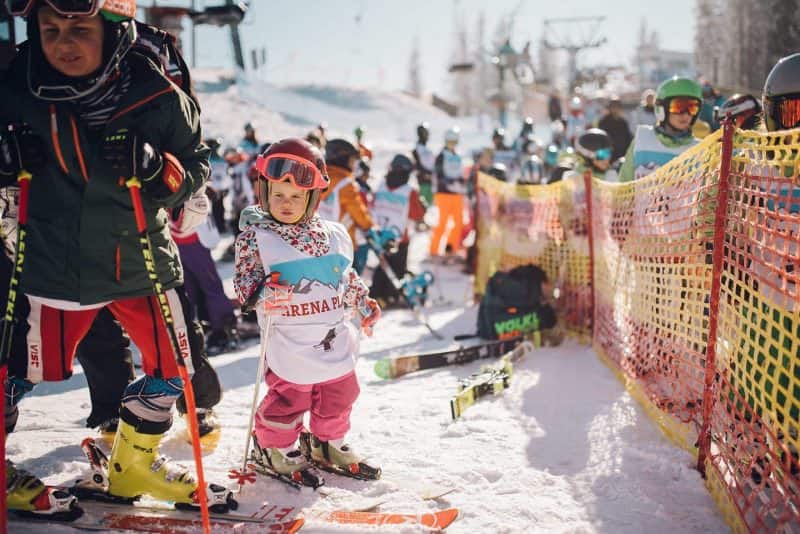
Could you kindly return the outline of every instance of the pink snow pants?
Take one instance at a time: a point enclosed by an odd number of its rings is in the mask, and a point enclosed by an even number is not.
[[[329,441],[344,438],[350,427],[350,416],[352,407],[360,392],[358,381],[354,371],[336,379],[316,384],[299,385],[281,379],[271,371],[267,371],[266,380],[269,391],[258,407],[255,417],[254,428],[257,441],[262,448],[272,447],[283,448],[293,445],[303,428],[303,415],[310,411],[309,430],[322,441]]]

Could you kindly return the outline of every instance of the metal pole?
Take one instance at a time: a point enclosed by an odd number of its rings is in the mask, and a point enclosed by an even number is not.
[[[191,57],[191,64],[192,68],[197,68],[196,57],[197,59],[196,48],[197,41],[196,36],[196,25],[192,19],[191,34],[191,50],[192,48]],[[192,12],[196,12],[196,0],[191,0],[191,8]]]
[[[498,95],[500,100],[499,109],[499,122],[504,129],[507,125],[506,101],[505,82],[505,73],[506,67],[501,63],[499,66],[499,82],[500,90]]]
[[[234,50],[234,56],[236,63],[243,71],[246,70],[245,67],[240,37],[238,30],[238,23],[232,23],[230,27],[231,31],[231,37]],[[233,0],[226,0],[226,5],[232,5],[234,4]]]

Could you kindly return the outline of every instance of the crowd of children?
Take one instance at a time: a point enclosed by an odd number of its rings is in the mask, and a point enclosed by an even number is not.
[[[588,125],[581,97],[570,98],[567,117],[553,119],[549,146],[537,139],[532,118],[526,118],[516,139],[507,147],[503,128],[492,131],[492,146],[476,153],[473,168],[465,168],[458,127],[447,129],[438,156],[429,148],[430,126],[420,123],[414,150],[393,155],[383,178],[372,181],[371,153],[363,125],[355,128],[355,143],[343,138],[328,139],[325,122],[301,138],[262,143],[249,122],[239,144],[224,147],[221,138],[201,138],[200,111],[192,95],[168,78],[160,57],[137,45],[134,0],[65,2],[32,0],[13,3],[12,15],[24,18],[29,35],[0,84],[0,177],[5,253],[0,258],[13,319],[4,325],[2,344],[10,375],[5,384],[6,431],[14,431],[21,398],[39,382],[68,380],[76,356],[84,367],[93,403],[88,423],[113,433],[107,493],[125,499],[145,494],[164,501],[195,505],[204,491],[213,502],[228,502],[229,491],[213,484],[201,489],[188,471],[158,456],[158,445],[172,423],[172,406],[186,413],[180,354],[173,354],[173,339],[185,339],[202,435],[218,429],[212,409],[220,400],[221,387],[207,356],[234,349],[245,330],[261,335],[268,390],[254,419],[256,457],[277,473],[291,477],[315,463],[380,475],[345,442],[351,409],[360,392],[355,370],[361,329],[369,336],[383,308],[403,302],[393,280],[408,275],[409,230],[426,230],[425,211],[434,205],[439,219],[431,230],[430,257],[460,257],[474,208],[478,171],[509,181],[535,185],[557,181],[568,171],[590,170],[596,177],[608,179],[617,158],[620,182],[638,179],[698,142],[693,133],[705,102],[716,96],[694,80],[674,77],[643,97],[641,116],[654,119],[627,136],[618,101],[609,102],[609,114],[598,121],[613,132]],[[765,89],[763,114],[769,131],[800,125],[797,78],[797,54],[773,69]],[[74,497],[42,485],[34,476],[7,464],[8,509],[48,514],[74,503]],[[757,98],[734,94],[707,122],[710,130],[728,115],[747,128],[761,111]],[[226,295],[212,253],[228,232],[236,238],[222,259],[234,260],[235,305]],[[362,278],[371,251],[385,256],[394,276],[375,268],[370,288]],[[310,413],[309,451],[299,450],[304,414]],[[141,353],[143,376],[133,376],[130,340]],[[150,250],[143,253],[138,223],[143,222]],[[162,316],[165,300],[173,321]]]

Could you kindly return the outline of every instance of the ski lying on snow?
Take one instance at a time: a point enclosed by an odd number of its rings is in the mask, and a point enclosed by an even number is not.
[[[149,532],[194,533],[202,530],[203,524],[199,512],[154,506],[128,505],[94,501],[83,501],[81,505],[85,513],[77,520],[70,522],[56,522],[60,525],[67,526],[80,530]],[[291,534],[298,531],[305,524],[299,510],[292,506],[286,507],[273,506],[259,518],[235,513],[217,514],[209,514],[212,533],[261,533],[265,532]],[[33,523],[57,523],[44,518],[27,522],[28,527]],[[10,522],[19,521],[9,516]]]
[[[433,512],[416,514],[371,512],[323,511],[312,512],[305,515],[305,519],[337,524],[383,526],[381,525],[420,525],[432,529],[445,529],[458,518],[458,509],[452,508]]]
[[[265,504],[256,514],[249,516],[232,513],[211,515],[211,527],[213,533],[274,533],[291,534],[299,531],[307,521],[335,524],[375,526],[390,525],[418,525],[433,529],[445,529],[458,517],[458,510],[454,508],[424,513],[401,513],[366,511],[332,510],[305,510],[292,506]],[[59,525],[85,530],[102,531],[164,532],[178,534],[198,532],[202,527],[202,519],[196,512],[144,506],[91,502],[85,508],[85,513],[80,519],[67,523],[58,521]],[[25,522],[11,515],[9,523],[30,526],[32,521]],[[49,522],[45,519],[34,521],[38,523]]]
[[[476,360],[501,356],[514,348],[522,342],[522,336],[509,339],[490,341],[466,347],[461,346],[457,348],[439,352],[385,358],[377,361],[374,368],[377,376],[385,379],[396,378],[415,371],[471,362]]]
[[[451,415],[453,420],[458,419],[466,409],[476,403],[479,398],[492,394],[497,395],[510,386],[511,376],[513,372],[513,364],[535,349],[535,345],[529,341],[524,342],[508,352],[496,364],[484,366],[480,372],[459,381],[459,392],[450,400]]]

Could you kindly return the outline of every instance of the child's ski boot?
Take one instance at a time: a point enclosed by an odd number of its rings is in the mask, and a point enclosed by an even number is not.
[[[378,480],[381,475],[381,469],[366,463],[350,446],[345,444],[323,441],[308,432],[301,434],[301,448],[308,459],[315,465],[326,471],[341,475],[363,480]]]
[[[73,521],[82,515],[83,511],[78,505],[76,497],[65,491],[44,485],[42,481],[25,470],[16,468],[11,461],[6,460],[6,474],[7,508],[18,515],[28,518],[64,521]]]
[[[258,472],[289,484],[297,488],[304,486],[316,488],[324,484],[324,480],[319,475],[311,466],[307,459],[298,448],[281,449],[277,448],[261,448],[254,436],[254,448],[251,454],[252,466]]]

